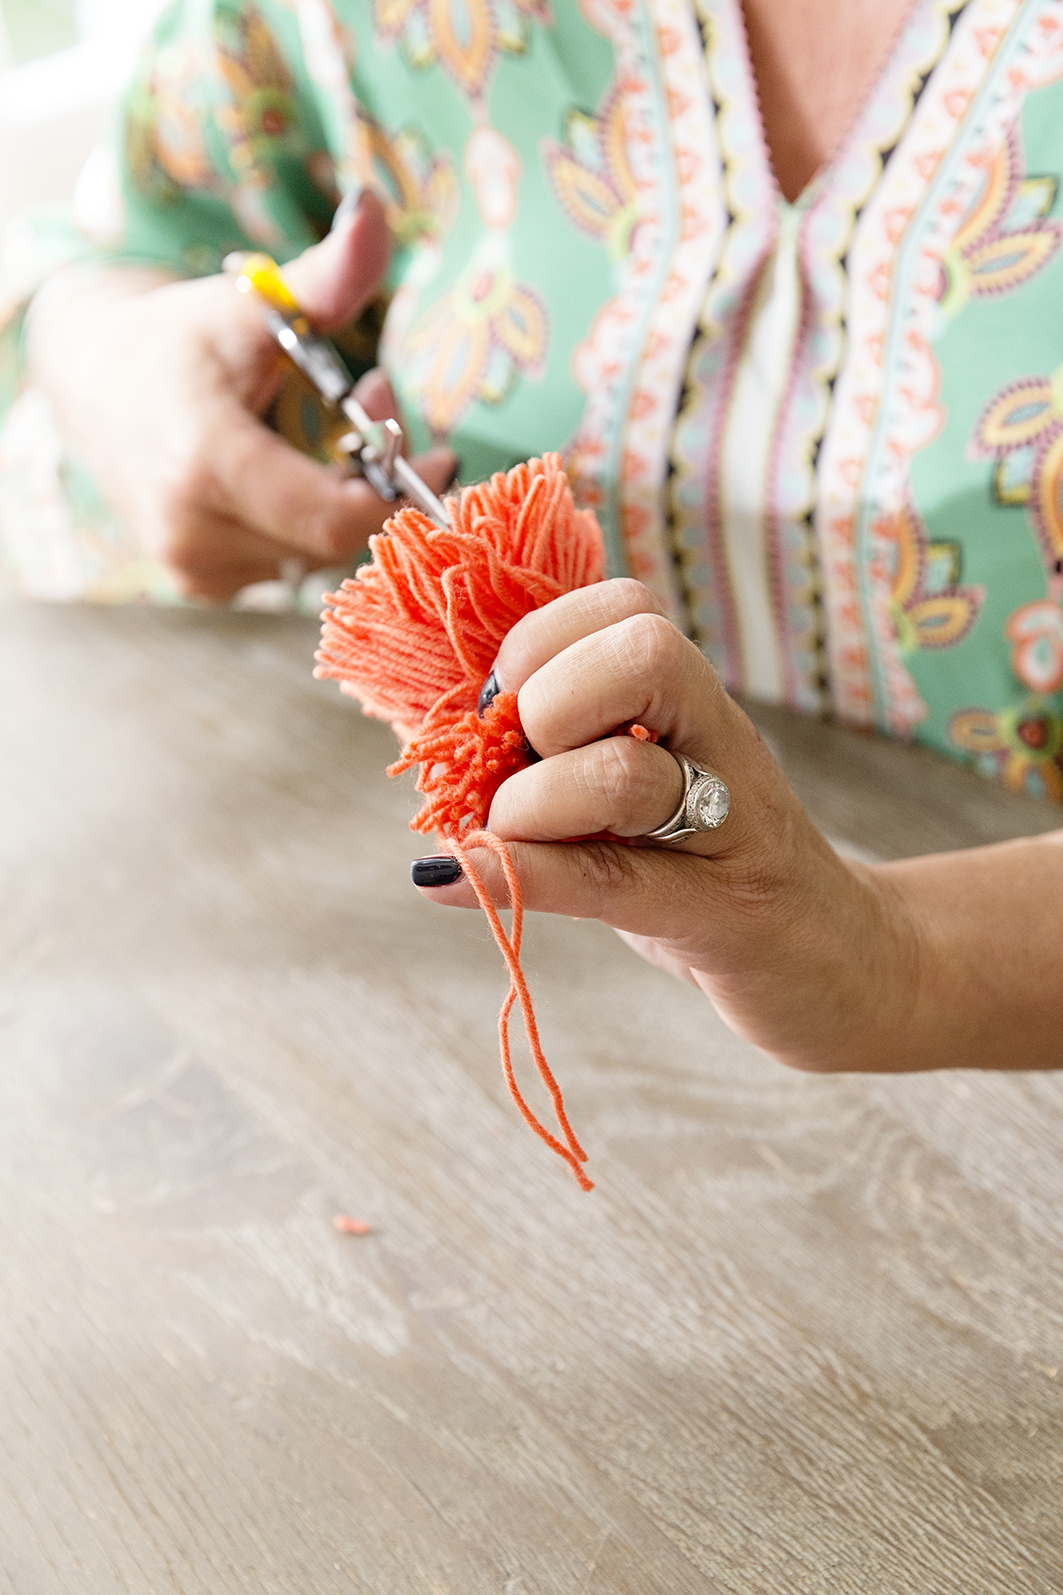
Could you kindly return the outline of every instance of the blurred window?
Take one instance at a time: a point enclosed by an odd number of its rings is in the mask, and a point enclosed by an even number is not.
[[[138,45],[148,31],[166,0],[0,0],[0,232],[13,212],[27,205],[68,201],[87,156],[104,133],[113,106],[129,74]]]
[[[77,0],[0,0],[0,12],[4,24],[7,65],[19,65],[52,54],[76,44],[79,39]]]

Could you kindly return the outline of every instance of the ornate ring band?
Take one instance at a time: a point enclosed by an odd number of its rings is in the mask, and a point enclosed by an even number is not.
[[[683,773],[683,793],[675,812],[661,825],[643,835],[645,840],[669,843],[679,842],[695,834],[716,829],[723,823],[728,814],[731,800],[728,787],[719,777],[699,766],[682,753],[666,750],[672,753]]]

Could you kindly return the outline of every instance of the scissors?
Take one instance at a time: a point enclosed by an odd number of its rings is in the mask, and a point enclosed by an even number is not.
[[[338,440],[337,447],[348,457],[353,471],[366,479],[383,500],[390,502],[405,495],[440,527],[449,527],[448,511],[403,455],[404,432],[396,419],[373,421],[354,396],[352,379],[335,345],[329,340],[315,333],[308,319],[291,292],[277,264],[268,255],[238,253],[227,257],[223,267],[236,276],[236,286],[242,293],[256,293],[265,305],[267,326],[281,348],[308,379],[328,408],[340,410],[352,428]]]

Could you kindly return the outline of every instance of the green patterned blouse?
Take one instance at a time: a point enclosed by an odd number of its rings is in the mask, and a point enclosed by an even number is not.
[[[1033,792],[1063,799],[1063,241],[1057,182],[1063,170],[1063,0],[919,0],[841,147],[794,204],[784,200],[771,173],[738,0],[179,0],[164,16],[129,95],[116,144],[91,157],[72,217],[25,218],[9,237],[0,301],[6,323],[0,451],[0,524],[9,562],[29,593],[108,600],[173,597],[165,572],[146,561],[57,437],[44,396],[22,382],[17,355],[21,308],[46,269],[91,249],[196,275],[216,271],[229,250],[259,246],[286,260],[323,235],[342,192],[371,183],[385,199],[398,245],[380,348],[418,443],[451,441],[470,479],[545,449],[562,449],[579,495],[599,512],[613,569],[646,581],[734,689],[925,742]],[[296,392],[280,422],[312,448],[315,422]]]

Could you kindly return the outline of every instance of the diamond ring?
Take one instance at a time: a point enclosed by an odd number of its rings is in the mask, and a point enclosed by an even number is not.
[[[683,773],[683,792],[677,808],[667,821],[651,831],[644,833],[644,839],[668,843],[682,841],[695,834],[719,828],[727,817],[730,806],[730,794],[727,786],[719,777],[697,765],[684,754],[666,750],[672,753]]]

